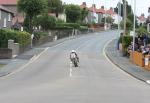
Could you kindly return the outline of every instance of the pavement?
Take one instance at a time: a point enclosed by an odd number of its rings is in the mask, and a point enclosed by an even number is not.
[[[112,62],[122,70],[134,77],[138,79],[147,83],[150,83],[150,71],[145,70],[145,69],[134,64],[130,62],[129,58],[127,57],[122,56],[121,52],[118,50],[117,49],[117,45],[116,47],[117,43],[117,39],[113,40],[109,43],[105,49],[105,52],[107,56],[111,61]]]

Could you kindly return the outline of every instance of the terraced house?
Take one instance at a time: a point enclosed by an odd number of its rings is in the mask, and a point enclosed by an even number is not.
[[[0,28],[11,28],[12,24],[12,20],[14,16],[14,13],[8,9],[0,5]]]

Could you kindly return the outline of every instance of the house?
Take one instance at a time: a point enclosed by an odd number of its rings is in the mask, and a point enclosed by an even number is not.
[[[17,0],[0,0],[0,5],[1,5],[14,13],[14,17],[12,21],[12,25],[18,24],[22,24],[24,21],[24,15],[17,10]]]
[[[137,17],[138,26],[139,25],[144,25],[146,23],[146,19],[144,14],[140,14],[142,15],[139,17]]]
[[[15,13],[15,15],[18,13],[17,8],[17,0],[0,0],[0,5],[1,5]]]
[[[12,24],[12,20],[14,16],[14,13],[8,9],[0,5],[0,28],[11,28]]]
[[[93,6],[88,8],[86,4],[86,2],[83,2],[80,6],[81,9],[85,8],[89,11],[88,15],[85,19],[84,22],[87,23],[91,23],[89,24],[94,23],[101,23],[102,18],[103,16],[103,12],[102,11],[104,10],[97,9],[95,4],[91,5]]]
[[[90,24],[94,22],[95,23],[96,23],[100,24],[104,22],[103,20],[102,22],[103,18],[110,16],[114,21],[113,23],[117,24],[121,22],[122,21],[122,17],[116,13],[114,11],[112,7],[108,10],[105,10],[103,5],[102,7],[101,5],[101,8],[97,9],[95,4],[91,5],[93,6],[88,8],[86,4],[86,2],[83,2],[80,6],[81,9],[85,8],[89,10],[88,16],[85,18],[84,22],[86,23],[90,23]]]
[[[115,12],[114,11],[112,7],[111,6],[109,10],[106,10],[106,14],[105,12],[104,17],[110,17],[115,21],[112,23],[116,24],[120,23],[122,21],[122,17]]]

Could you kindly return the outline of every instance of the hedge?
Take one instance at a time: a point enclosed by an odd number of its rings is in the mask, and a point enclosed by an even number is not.
[[[61,27],[62,27],[75,28],[76,29],[80,28],[80,25],[77,23],[57,23],[56,26],[56,28]]]
[[[34,35],[34,40],[37,41],[38,41],[46,37],[48,37],[49,33],[48,35],[48,32],[44,32],[40,31],[39,32],[35,32]]]
[[[29,33],[25,32],[18,31],[7,29],[0,29],[0,48],[7,48],[8,46],[8,40],[10,39],[14,40],[15,43],[19,43],[20,45],[20,47],[25,47],[30,44],[31,40],[31,35]]]

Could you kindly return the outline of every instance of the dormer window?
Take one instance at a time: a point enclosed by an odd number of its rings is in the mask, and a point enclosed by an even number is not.
[[[11,14],[9,12],[8,17],[8,21],[11,21]]]

